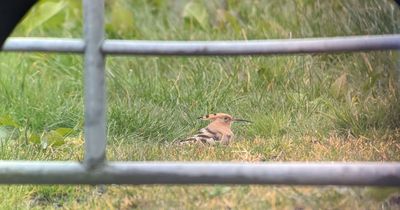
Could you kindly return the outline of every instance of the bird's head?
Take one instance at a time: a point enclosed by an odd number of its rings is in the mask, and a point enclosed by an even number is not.
[[[214,122],[216,122],[227,125],[231,125],[232,122],[247,122],[251,123],[252,122],[247,120],[235,118],[228,114],[222,113],[214,113],[212,114],[208,114],[198,118],[199,119],[206,120],[210,120]]]

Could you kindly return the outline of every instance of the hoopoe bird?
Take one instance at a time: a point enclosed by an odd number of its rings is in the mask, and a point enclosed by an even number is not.
[[[199,132],[191,137],[179,141],[180,146],[181,145],[197,143],[207,145],[214,145],[220,143],[224,145],[227,145],[234,140],[233,139],[234,135],[231,129],[231,124],[238,121],[245,122],[252,122],[247,120],[234,118],[231,115],[223,113],[213,113],[215,114],[210,114],[197,118],[204,120],[211,120],[211,123],[207,126],[199,130]]]

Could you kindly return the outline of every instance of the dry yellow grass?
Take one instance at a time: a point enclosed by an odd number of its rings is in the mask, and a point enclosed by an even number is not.
[[[288,137],[284,137],[280,139],[266,139],[256,138],[253,140],[244,140],[236,141],[228,147],[222,146],[213,147],[195,146],[179,146],[167,144],[148,144],[144,143],[132,144],[120,144],[116,143],[108,149],[108,155],[111,160],[177,160],[192,161],[196,160],[217,161],[246,161],[250,162],[261,161],[395,161],[400,160],[400,132],[397,130],[392,133],[388,133],[381,136],[377,135],[372,138],[360,137],[356,138],[351,136],[342,137],[336,134],[332,134],[327,138],[320,138],[312,136],[304,136],[298,139],[292,139]]]
[[[0,186],[0,197],[4,198],[5,203],[0,206],[16,206],[21,208],[44,209],[51,209],[55,207],[61,207],[65,209],[79,209],[83,208],[96,209],[200,209],[311,209],[319,208],[328,209],[363,209],[370,208],[375,209],[384,206],[395,208],[400,207],[396,200],[400,192],[398,188],[337,187],[332,186],[316,187],[298,186],[294,187],[282,186],[265,186],[253,185],[247,186],[225,185],[203,185],[183,186],[171,185],[163,186],[159,185],[149,186],[123,186],[111,185],[102,190],[98,187],[84,186]],[[268,139],[257,138],[253,140],[238,140],[228,147],[224,146],[211,147],[197,146],[180,146],[164,143],[157,144],[143,143],[126,143],[127,140],[114,139],[108,147],[108,157],[112,160],[143,160],[147,161],[156,160],[209,161],[244,161],[248,162],[271,161],[389,161],[400,160],[400,135],[399,130],[372,138],[332,135],[327,138],[319,138],[315,136],[304,136],[298,139],[291,139],[287,137],[279,139],[272,138]],[[5,152],[17,147],[21,148],[12,159],[48,159],[81,160],[83,153],[82,137],[68,139],[65,145],[45,150],[33,157],[27,146],[16,142],[11,142],[5,145]]]

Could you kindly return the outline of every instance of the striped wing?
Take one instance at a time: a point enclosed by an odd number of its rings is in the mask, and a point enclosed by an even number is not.
[[[215,132],[210,130],[209,128],[202,128],[197,134],[189,138],[182,140],[179,142],[181,145],[188,144],[192,144],[197,143],[204,144],[213,145],[220,141],[221,139],[220,135],[217,135],[219,134]]]

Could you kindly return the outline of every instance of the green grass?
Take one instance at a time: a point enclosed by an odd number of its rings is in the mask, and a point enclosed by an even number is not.
[[[106,67],[108,110],[108,159],[113,160],[142,160],[273,161],[400,161],[400,116],[398,74],[398,52],[392,51],[358,53],[284,56],[208,57],[107,57]],[[181,14],[189,1],[106,1],[106,23],[107,37],[113,39],[204,40],[261,39],[400,33],[400,9],[390,1],[369,0],[365,1],[277,1],[210,1],[194,4],[205,16],[195,13],[183,18]],[[244,209],[287,208],[360,209],[397,208],[390,200],[400,189],[352,187],[208,186],[109,186],[102,195],[92,186],[13,186],[0,186],[0,208],[5,209],[17,208],[48,209],[59,207],[70,209],[104,209],[211,208],[216,209],[227,208]],[[2,53],[0,57],[0,126],[17,123],[20,136],[1,140],[0,160],[83,160],[83,67],[81,55],[30,53]],[[57,8],[53,3],[54,15],[43,17],[39,5],[24,23],[15,30],[13,36],[34,36],[81,37],[82,31],[81,9],[76,1],[60,1],[44,0],[41,4],[61,2]],[[229,147],[173,147],[169,142],[186,137],[205,125],[203,121],[195,120],[199,116],[213,112],[224,112],[255,122],[249,125],[237,124],[233,128],[238,140]],[[58,128],[71,128],[75,133],[66,138],[63,145],[42,148],[39,137],[47,135]]]

